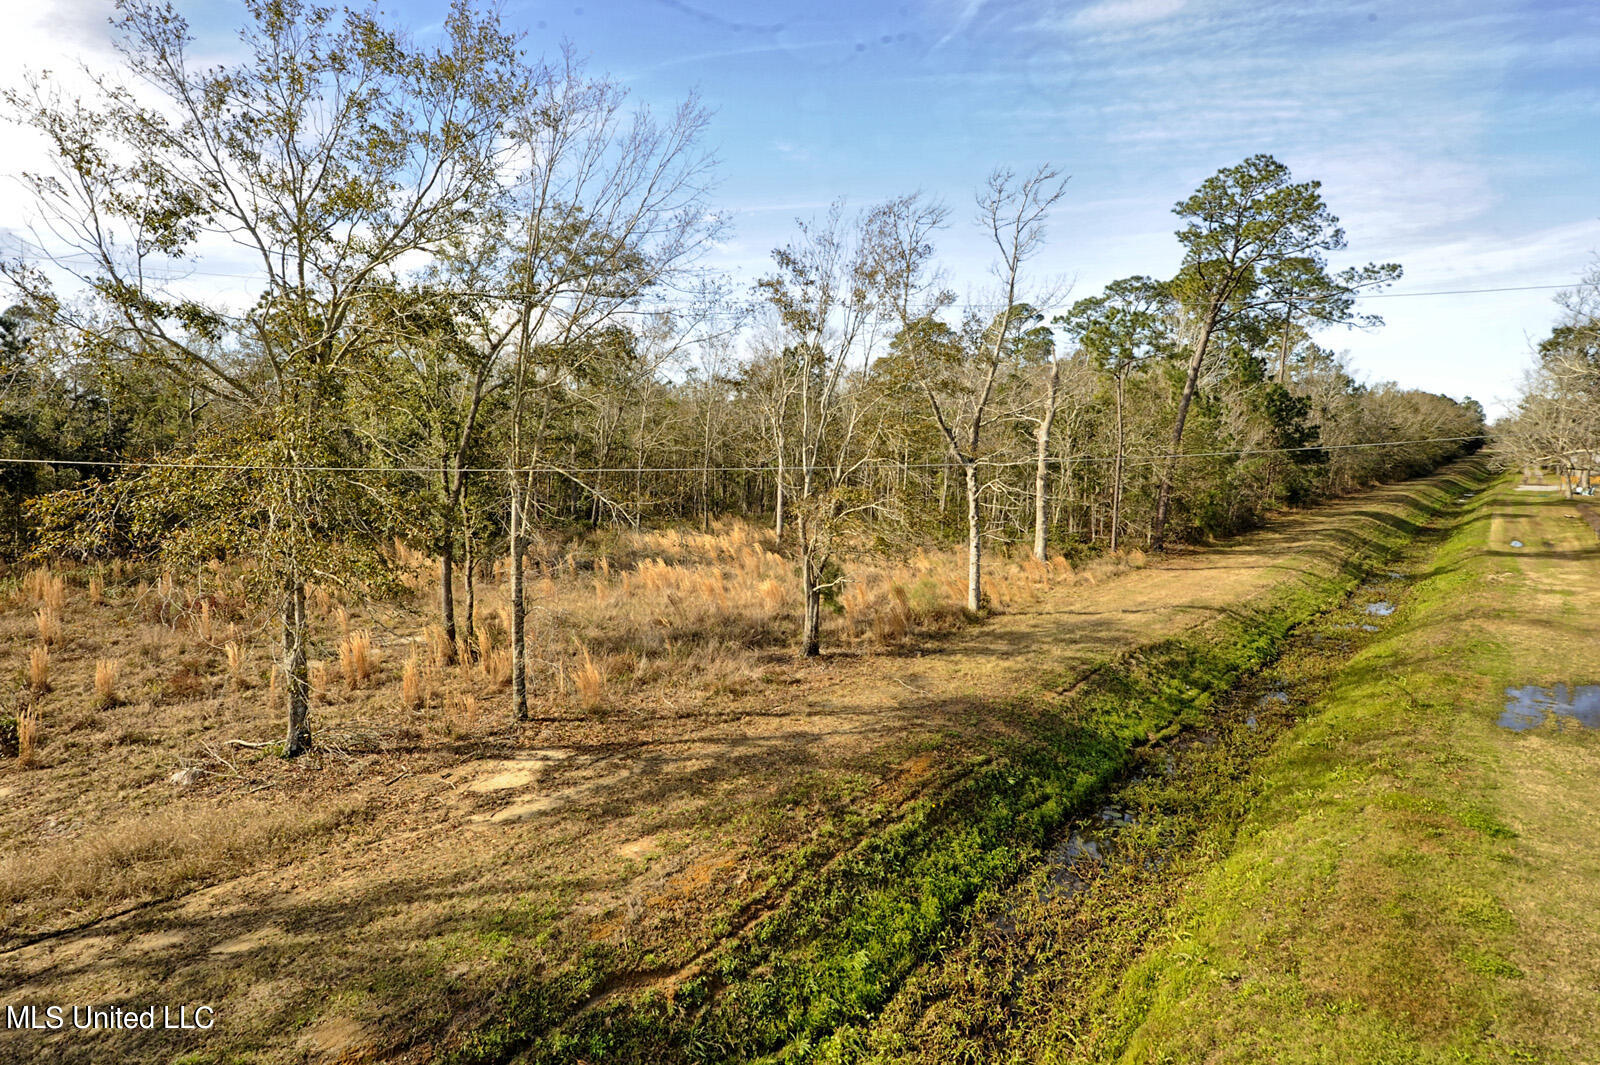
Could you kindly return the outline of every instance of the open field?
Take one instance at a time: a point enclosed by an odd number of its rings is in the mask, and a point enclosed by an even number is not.
[[[494,678],[428,662],[427,637],[380,616],[342,618],[331,600],[318,624],[321,645],[336,650],[344,631],[376,630],[377,672],[353,686],[328,667],[319,719],[327,749],[299,763],[223,743],[267,728],[270,687],[247,659],[230,679],[221,618],[206,644],[187,619],[164,625],[136,584],[64,588],[35,769],[5,768],[7,940],[0,961],[13,1001],[133,1003],[149,998],[216,1005],[219,1024],[208,1034],[5,1035],[0,1053],[46,1048],[55,1060],[172,1060],[426,1059],[466,1038],[462,1053],[485,1061],[530,1051],[529,1003],[582,1021],[702,992],[712,963],[738,982],[737,952],[776,934],[826,964],[829,929],[795,918],[801,904],[849,892],[848,871],[871,872],[875,844],[894,839],[911,861],[961,823],[941,818],[996,780],[1029,814],[1030,839],[982,834],[934,914],[885,956],[886,976],[852,1009],[869,1011],[987,883],[1026,867],[1057,822],[1125,769],[1132,743],[1178,724],[1239,675],[1269,660],[1286,627],[1343,594],[1379,559],[1400,548],[1463,483],[1450,473],[1281,519],[1258,534],[1119,574],[1012,566],[1001,586],[1011,611],[966,628],[934,599],[941,559],[896,563],[874,576],[883,591],[832,622],[850,649],[808,664],[750,634],[712,643],[675,639],[667,613],[659,673],[613,632],[622,588],[642,618],[670,607],[677,582],[723,580],[728,625],[751,625],[767,563],[758,537],[682,538],[684,557],[669,563],[664,542],[596,570],[579,556],[551,569],[544,605],[559,604],[576,631],[543,624],[554,661],[538,721],[519,731],[501,723]],[[856,1015],[782,1021],[760,1015],[763,1040],[822,1035]],[[8,647],[26,648],[39,621],[25,581],[5,622]],[[859,611],[899,603],[894,584],[933,634],[875,625]],[[423,710],[406,706],[403,675],[414,646],[434,686]],[[1109,686],[1168,682],[1194,678],[1129,710]],[[606,663],[602,698],[587,705],[575,680],[584,660]],[[94,663],[121,661],[114,706],[94,693]],[[168,781],[185,762],[204,771],[188,786]],[[642,576],[676,566],[652,592]],[[866,935],[901,936],[891,920]],[[1040,763],[1041,743],[1066,755]]]

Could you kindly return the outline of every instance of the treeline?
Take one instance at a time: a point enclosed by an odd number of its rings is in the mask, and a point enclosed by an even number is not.
[[[1592,494],[1596,475],[1600,468],[1600,268],[1592,269],[1582,283],[1556,297],[1563,314],[1554,329],[1536,347],[1536,361],[1525,380],[1514,412],[1494,425],[1494,451],[1506,464],[1530,472],[1552,470],[1560,479],[1564,494]]]
[[[692,99],[664,117],[631,105],[616,83],[587,75],[571,54],[533,62],[493,14],[458,2],[438,46],[422,48],[369,13],[333,13],[295,2],[255,7],[241,34],[248,56],[230,67],[193,63],[186,24],[167,7],[131,0],[118,10],[128,90],[109,80],[88,100],[38,78],[5,93],[12,112],[49,141],[55,170],[27,177],[53,238],[48,253],[4,264],[19,301],[4,317],[3,451],[4,463],[6,554],[153,558],[177,569],[238,560],[280,618],[291,755],[308,745],[305,587],[311,581],[385,590],[395,535],[441,559],[441,614],[450,639],[472,654],[472,618],[458,625],[457,577],[491,556],[510,560],[514,714],[527,714],[525,544],[534,525],[697,521],[735,514],[773,521],[797,562],[806,654],[818,651],[820,612],[849,579],[848,544],[963,535],[969,551],[968,607],[983,609],[982,552],[999,541],[1073,553],[1217,536],[1249,526],[1271,509],[1426,470],[1472,446],[1483,425],[1476,403],[1357,382],[1317,331],[1380,324],[1355,304],[1401,274],[1393,263],[1332,271],[1325,258],[1346,243],[1318,188],[1266,155],[1220,171],[1175,207],[1184,262],[1175,278],[1129,277],[1070,301],[1035,274],[1051,210],[1068,191],[1056,170],[995,171],[976,194],[975,218],[991,248],[995,290],[963,304],[944,286],[936,248],[952,212],[916,194],[800,223],[754,291],[738,292],[696,267],[725,226],[710,202],[705,111]],[[247,271],[207,273],[207,264],[243,250]]]

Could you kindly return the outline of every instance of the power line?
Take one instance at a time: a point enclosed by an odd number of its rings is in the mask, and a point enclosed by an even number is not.
[[[1497,293],[1548,290],[1571,288],[1582,282],[1561,284],[1544,284],[1521,286],[1513,286],[1473,289],[1460,289],[1417,292],[1374,293],[1352,293],[1350,298],[1361,299],[1381,299]],[[1310,302],[1315,302],[1322,298],[1312,298]]]
[[[381,466],[330,466],[267,464],[202,463],[124,460],[83,460],[0,456],[0,464],[135,469],[164,469],[221,472],[252,472],[352,474],[363,473],[438,475],[440,467]],[[1136,465],[1187,459],[1282,454],[1479,441],[1486,439],[1482,434],[1473,436],[1434,438],[1277,448],[1261,448],[1122,456],[1124,462]],[[776,466],[693,466],[565,467],[550,465],[531,467],[466,467],[454,472],[474,474],[535,474],[582,476],[604,474],[737,473],[776,473]],[[847,465],[848,470],[877,469],[946,469],[960,466],[954,462],[901,463],[890,460],[871,460]],[[1080,454],[1047,458],[1049,465],[1082,462],[1116,462],[1117,456]],[[994,460],[977,459],[975,465],[996,468],[1035,467],[1037,459]]]
[[[1560,283],[1400,292],[1373,292],[1347,291],[1315,296],[1274,298],[1264,301],[1275,305],[1287,303],[1310,304],[1345,298],[1358,300],[1412,298],[1561,290],[1583,285],[1581,280]],[[159,282],[183,281],[193,277],[205,277],[250,280],[262,280],[262,274],[193,269],[166,277],[150,278]],[[512,301],[528,299],[527,293],[467,289],[441,292],[441,296],[465,296]],[[698,306],[688,301],[667,301],[654,300],[633,309],[628,313],[658,313],[676,308]],[[732,309],[752,309],[767,306],[769,301],[757,298],[722,301],[722,306]],[[960,302],[950,305],[965,310],[999,311],[998,304]],[[52,262],[62,262],[76,257],[72,255],[44,256]]]

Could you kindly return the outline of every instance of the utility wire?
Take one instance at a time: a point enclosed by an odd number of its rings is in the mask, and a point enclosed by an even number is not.
[[[56,459],[0,456],[0,463],[21,465],[243,472],[286,472],[339,474],[370,473],[437,475],[439,467],[380,466],[311,466],[262,464],[196,463],[161,461]],[[1124,463],[1135,465],[1186,459],[1297,453],[1477,441],[1487,439],[1482,435],[1446,438],[1430,438],[1282,448],[1249,449],[1122,456]],[[551,465],[532,467],[467,467],[454,472],[478,474],[522,474],[541,473],[563,475],[687,473],[775,473],[776,466],[710,466],[564,467]],[[851,470],[872,468],[905,469],[946,469],[960,465],[954,462],[899,463],[888,459],[849,464]],[[1081,462],[1116,462],[1116,456],[1081,454],[1047,458],[1049,464]],[[994,468],[1035,467],[1036,458],[1009,460],[978,459],[974,464]]]
[[[1550,291],[1582,286],[1582,280],[1562,283],[1545,283],[1530,285],[1401,292],[1365,292],[1352,290],[1317,296],[1275,298],[1263,301],[1276,305],[1286,303],[1309,304],[1344,298],[1364,300],[1487,294],[1533,291]],[[207,277],[249,280],[261,280],[261,274],[194,269],[164,277],[149,278],[161,282],[183,281],[191,277]],[[508,300],[526,300],[528,295],[520,293],[468,289],[441,292],[440,296],[464,296]],[[688,301],[671,302],[653,300],[635,309],[633,313],[654,313],[679,307],[698,306]],[[757,298],[723,301],[723,307],[750,309],[767,305],[768,301]],[[999,305],[963,302],[951,305],[966,310],[1000,310]],[[51,261],[67,261],[74,255],[53,257]]]

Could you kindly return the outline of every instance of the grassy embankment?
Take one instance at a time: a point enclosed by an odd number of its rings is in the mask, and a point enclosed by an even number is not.
[[[1600,1009],[1600,849],[1591,830],[1600,736],[1559,718],[1519,733],[1499,725],[1508,687],[1600,681],[1600,546],[1571,503],[1512,490],[1505,482],[1473,500],[1399,567],[1408,570],[1297,632],[1283,658],[1212,720],[1214,740],[1178,755],[1176,772],[1155,773],[1125,789],[1120,802],[1139,819],[1070,899],[1048,892],[1050,870],[1040,870],[974,924],[957,949],[915,977],[851,1056],[873,1061],[1236,1062],[1582,1062],[1599,1060],[1590,1028]],[[1386,618],[1364,611],[1380,595],[1398,608]]]
[[[1170,945],[1154,952],[1124,980],[1108,1010],[1110,1058],[1127,1061],[1593,1062],[1600,1059],[1592,1024],[1600,1012],[1600,844],[1592,828],[1600,769],[1600,734],[1557,717],[1521,733],[1499,725],[1508,686],[1600,683],[1600,544],[1572,504],[1547,495],[1516,492],[1506,480],[1471,503],[1385,632],[1343,670],[1313,715],[1273,753],[1241,846],[1184,901]]]
[[[509,994],[497,1009],[498,1019],[450,1055],[458,1062],[609,1060],[662,1062],[754,1059],[839,1060],[874,1052],[892,1056],[923,1041],[883,1037],[895,1024],[873,1029],[886,1004],[911,1001],[942,964],[971,950],[988,914],[1008,914],[1008,936],[1028,917],[1003,902],[1020,875],[1032,868],[1064,824],[1183,728],[1207,725],[1213,701],[1276,659],[1293,629],[1340,600],[1367,574],[1404,550],[1429,519],[1450,509],[1458,491],[1482,483],[1482,468],[1471,465],[1378,495],[1315,543],[1306,544],[1280,562],[1300,575],[1267,596],[1225,612],[1173,639],[1119,656],[1076,685],[1054,676],[1010,700],[1008,735],[951,787],[912,805],[904,818],[838,858],[809,869],[804,851],[793,856],[798,868],[783,902],[747,930],[688,966],[618,980],[619,959],[597,950],[578,965]],[[969,1027],[1009,1023],[980,1011],[957,1022]],[[968,912],[981,917],[963,934]]]

